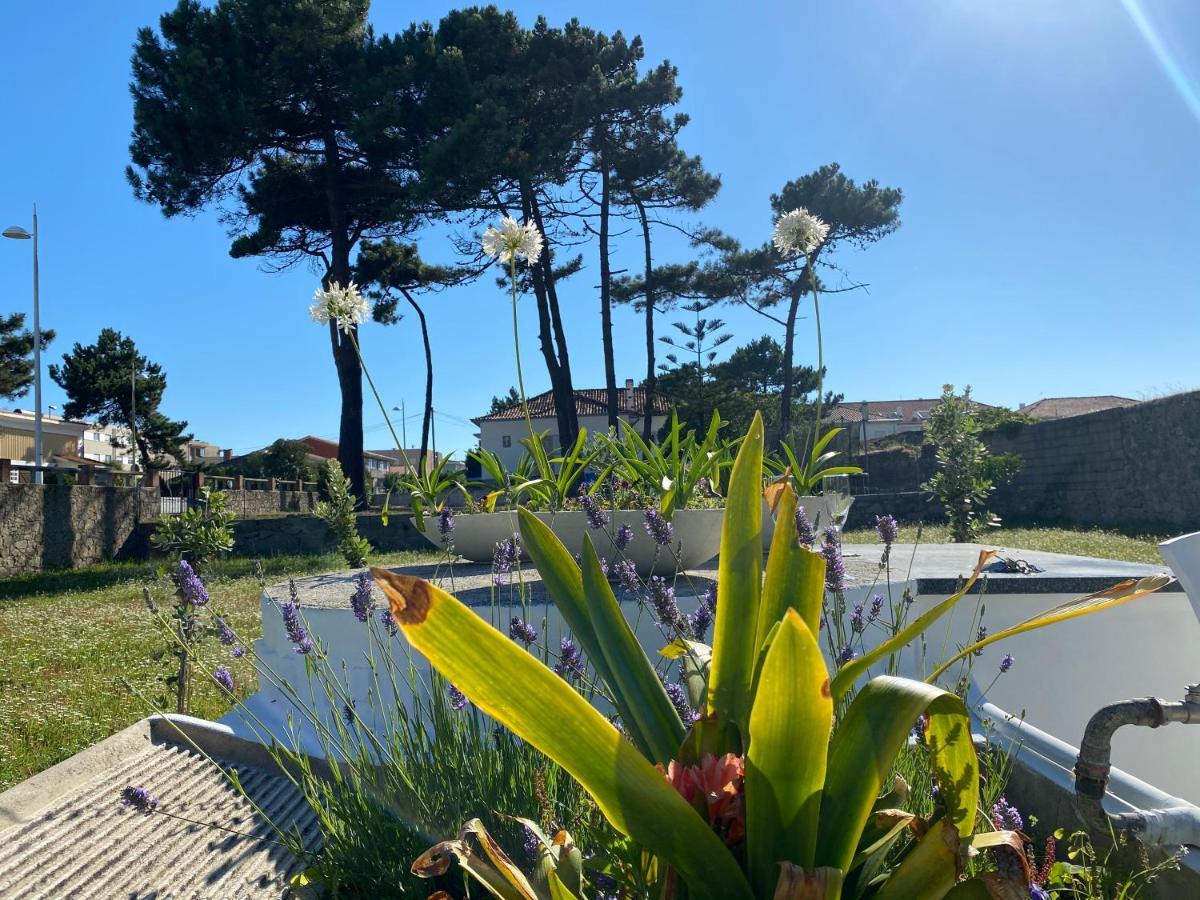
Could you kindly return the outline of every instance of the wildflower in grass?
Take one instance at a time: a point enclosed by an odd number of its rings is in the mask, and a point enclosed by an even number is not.
[[[222,645],[229,646],[233,646],[237,641],[237,637],[235,633],[222,616],[217,616],[215,620],[218,640]]]
[[[438,530],[443,539],[448,539],[455,527],[454,514],[452,510],[448,507],[443,507],[440,512],[438,518]]]
[[[837,661],[839,665],[844,665],[855,658],[856,654],[851,645],[847,644],[838,654]]]
[[[880,541],[889,549],[896,540],[898,535],[898,525],[894,517],[889,514],[875,516],[875,528]]]
[[[585,672],[582,656],[577,646],[569,637],[562,637],[560,644],[559,658],[554,667],[554,671],[565,680],[572,683],[584,676]]]
[[[190,564],[185,560],[180,560],[178,571],[179,589],[183,599],[195,607],[205,606],[209,600],[209,595],[203,583]]]
[[[686,690],[680,684],[663,679],[663,684],[668,697],[682,721],[686,724],[690,723],[694,720],[695,716],[688,701]]]
[[[230,652],[230,656],[235,659],[240,659],[247,653],[247,647],[238,645],[234,647]]]
[[[610,514],[600,506],[595,497],[589,494],[584,494],[580,499],[580,504],[586,516],[590,528],[594,530],[600,530],[606,527],[610,521]]]
[[[282,620],[288,640],[296,646],[296,653],[306,654],[312,650],[312,644],[306,629],[300,621],[299,607],[296,602],[288,601],[279,605]],[[297,596],[293,591],[293,597]]]
[[[865,629],[865,608],[863,604],[858,603],[853,606],[850,618],[851,629],[856,633],[862,633]]]
[[[466,707],[468,700],[466,696],[453,684],[449,683],[447,687],[447,693],[451,709],[457,711],[461,710]]]
[[[149,793],[148,789],[140,786],[127,786],[121,790],[120,795],[122,805],[131,808],[148,815],[152,813],[157,809],[159,801]]]
[[[846,586],[846,574],[839,535],[836,526],[830,525],[824,530],[824,537],[820,551],[826,562],[826,589],[834,593],[840,593],[844,591]]]
[[[647,533],[658,546],[666,546],[671,543],[673,536],[673,525],[657,510],[652,509],[644,511],[644,527]]]
[[[880,616],[884,601],[884,596],[877,594],[873,596],[870,608],[868,612],[867,619],[868,623],[874,622]]]
[[[680,613],[676,601],[674,588],[669,585],[661,576],[652,576],[648,586],[647,599],[664,625],[671,626],[677,625],[680,620]]]
[[[814,546],[817,542],[817,537],[814,529],[806,514],[804,506],[799,506],[796,510],[794,517],[796,531],[798,539],[798,543],[802,546]]]
[[[235,687],[233,677],[227,666],[223,665],[219,665],[213,672],[213,680],[226,691],[232,693]]]
[[[805,255],[819,248],[825,242],[830,228],[824,221],[801,206],[783,214],[776,221],[773,234],[773,243],[778,252],[784,256]]]
[[[372,597],[372,582],[370,576],[364,572],[354,577],[354,589],[349,602],[352,610],[359,621],[366,623],[376,606]]]
[[[319,324],[327,324],[332,320],[341,331],[350,334],[360,324],[366,320],[369,312],[368,302],[362,297],[353,281],[343,288],[337,281],[329,283],[328,287],[315,292],[310,312],[312,319]]]
[[[534,222],[520,223],[512,217],[506,216],[501,219],[499,227],[489,226],[484,233],[481,243],[484,253],[505,263],[511,263],[515,257],[522,257],[531,265],[536,264],[541,255],[543,247],[543,237]]]
[[[398,625],[393,617],[389,608],[380,609],[379,616],[379,622],[386,630],[389,636],[394,636],[398,631]]]
[[[626,559],[618,562],[612,567],[621,589],[628,593],[638,593],[641,588],[641,581],[632,562]]]
[[[999,667],[999,671],[1001,674],[1005,674],[1011,669],[1014,662],[1014,657],[1010,654],[1005,654],[1000,663]]]
[[[623,523],[617,529],[614,536],[614,543],[618,550],[623,551],[629,544],[634,536],[634,532],[629,525]]]
[[[509,630],[510,638],[515,641],[522,643],[527,647],[537,641],[538,633],[534,626],[518,617],[512,617]]]
[[[1023,831],[1024,825],[1023,819],[1017,808],[1011,804],[1005,797],[1001,795],[991,808],[991,819],[996,830]]]

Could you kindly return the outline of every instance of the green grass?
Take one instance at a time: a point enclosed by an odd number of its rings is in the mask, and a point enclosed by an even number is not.
[[[979,538],[980,543],[1001,544],[1007,547],[1136,562],[1158,565],[1164,564],[1156,544],[1165,538],[1154,536],[1130,536],[1112,531],[1041,527],[1005,527],[986,531]],[[949,528],[944,525],[924,525],[919,542],[927,544],[943,543],[949,540]],[[846,531],[844,538],[847,543],[876,543],[879,539],[872,528]],[[917,541],[917,527],[913,525],[901,525],[899,541],[909,543]]]
[[[165,700],[164,676],[170,671],[173,658],[164,656],[166,645],[142,599],[145,586],[162,608],[171,603],[171,585],[156,575],[157,563],[112,563],[76,570],[43,573],[0,581],[0,790],[4,790],[153,712],[146,702]],[[238,634],[248,641],[260,635],[259,590],[250,559],[229,559],[212,564],[206,574],[213,606],[222,609]],[[319,556],[279,556],[262,560],[269,584],[291,577],[346,568],[342,558],[333,553]],[[198,679],[192,713],[215,719],[229,708],[217,687]],[[372,564],[392,565],[429,559],[427,553],[401,552],[372,556]],[[248,661],[230,666],[242,693],[253,691],[253,671]],[[124,677],[147,699],[129,694],[121,685]],[[210,645],[214,665],[219,650]]]

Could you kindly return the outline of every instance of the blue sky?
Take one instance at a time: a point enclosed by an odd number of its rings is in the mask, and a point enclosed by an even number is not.
[[[901,230],[866,252],[846,252],[840,262],[870,293],[841,294],[824,304],[829,386],[854,400],[936,395],[944,382],[971,383],[980,400],[1013,405],[1046,396],[1109,393],[1138,397],[1200,385],[1200,174],[1200,5],[1186,0],[846,0],[823,2],[653,4],[615,0],[605,4],[514,4],[524,22],[543,12],[556,24],[577,13],[591,26],[643,35],[649,59],[676,62],[692,122],[683,143],[723,177],[724,191],[701,218],[755,244],[770,235],[768,196],[787,180],[836,159],[850,176],[904,188]],[[306,269],[268,275],[252,260],[233,261],[216,215],[166,221],[154,207],[135,202],[123,177],[131,119],[127,66],[135,31],[174,4],[144,0],[104,3],[58,1],[0,7],[0,104],[6,123],[0,153],[0,220],[27,225],[33,201],[42,215],[42,322],[59,333],[49,359],[111,325],[132,336],[169,374],[165,411],[189,421],[197,436],[245,452],[281,436],[336,435],[339,398],[326,332],[308,322],[306,309],[318,277]],[[437,367],[438,449],[472,446],[470,418],[514,381],[512,351],[505,337],[506,298],[487,279],[428,301]],[[407,319],[395,327],[366,326],[363,350],[390,406],[405,399],[414,417],[424,384],[416,322]],[[594,255],[564,293],[576,386],[603,384]],[[0,313],[30,308],[28,243],[0,242]],[[645,368],[638,318],[624,310],[616,316],[618,377],[640,377]],[[378,31],[398,30],[414,18],[438,18],[449,5],[378,2],[372,16]],[[536,351],[534,317],[525,311],[526,372],[531,393],[549,386]],[[733,308],[724,314],[739,344],[763,333],[764,320]],[[367,445],[387,446],[381,415],[366,409]],[[797,360],[811,363],[816,347],[810,320],[801,324]],[[426,257],[449,259],[449,240],[435,231],[422,244]],[[637,245],[619,245],[614,267],[638,266]],[[661,261],[685,258],[685,248],[662,242]],[[47,378],[46,403],[62,404],[62,394]]]

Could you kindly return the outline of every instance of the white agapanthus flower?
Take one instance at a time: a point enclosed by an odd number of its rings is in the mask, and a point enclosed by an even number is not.
[[[366,320],[369,310],[368,301],[361,296],[355,283],[351,281],[344,289],[336,282],[332,282],[327,289],[318,289],[314,295],[314,303],[310,308],[310,313],[314,321],[321,324],[327,324],[332,320],[336,322],[338,328],[347,334],[351,333],[355,327]]]
[[[522,257],[531,265],[536,263],[540,257],[543,247],[543,237],[534,222],[527,222],[523,225],[511,217],[506,216],[501,219],[499,228],[489,225],[482,239],[482,250],[490,256],[497,258],[504,263],[510,263],[514,257]]]
[[[821,246],[828,235],[829,227],[823,220],[801,207],[790,211],[780,216],[776,221],[773,237],[773,242],[778,251],[785,255],[806,255]]]

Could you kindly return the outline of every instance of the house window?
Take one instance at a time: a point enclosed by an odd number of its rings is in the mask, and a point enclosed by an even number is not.
[[[507,434],[502,436],[502,448],[510,448],[512,445],[512,436]]]

